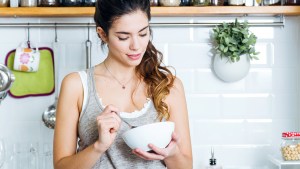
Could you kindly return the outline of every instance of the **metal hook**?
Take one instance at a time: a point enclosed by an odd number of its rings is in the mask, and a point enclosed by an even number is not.
[[[27,43],[29,49],[30,47],[30,23],[28,21],[28,25],[27,36]]]
[[[57,23],[55,23],[55,42],[58,42],[57,29]]]

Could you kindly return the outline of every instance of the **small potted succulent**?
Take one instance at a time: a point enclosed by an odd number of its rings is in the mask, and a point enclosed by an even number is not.
[[[235,22],[227,23],[225,22],[213,28],[213,38],[214,42],[213,42],[216,53],[213,64],[214,72],[220,79],[226,82],[231,82],[240,80],[248,74],[250,66],[250,59],[258,59],[257,55],[260,54],[255,50],[255,46],[257,38],[253,33],[249,31],[249,26],[247,20],[241,23],[235,18]]]

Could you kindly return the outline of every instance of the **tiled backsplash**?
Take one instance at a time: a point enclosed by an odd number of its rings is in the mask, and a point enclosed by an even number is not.
[[[210,147],[214,145],[215,153],[219,163],[226,169],[269,169],[274,168],[268,161],[268,154],[279,154],[280,137],[282,131],[294,131],[299,130],[299,100],[299,71],[300,17],[286,17],[284,28],[278,27],[250,27],[252,31],[258,36],[257,49],[260,53],[260,60],[251,62],[251,68],[247,77],[240,81],[232,83],[224,83],[214,76],[211,70],[211,53],[210,36],[211,27],[174,27],[170,28],[158,27],[153,27],[153,41],[157,48],[163,52],[165,57],[165,64],[175,66],[177,75],[184,83],[188,105],[195,169],[203,169],[208,163]],[[49,146],[53,138],[53,131],[45,127],[41,120],[41,116],[47,107],[54,102],[54,95],[44,97],[32,97],[20,99],[6,98],[0,106],[0,137],[5,137],[10,152],[14,143],[24,143],[39,142],[39,153],[44,154],[45,145]],[[67,73],[85,68],[85,42],[87,38],[87,28],[58,28],[58,37],[60,45],[59,58],[57,62],[60,66],[60,81]],[[4,28],[0,27],[0,63],[4,63],[5,55],[12,49],[16,48],[20,42],[27,40],[27,30],[23,28]],[[51,47],[55,37],[53,28],[30,28],[30,40],[39,44],[40,47],[45,46]],[[6,23],[13,22],[82,22],[86,23],[94,21],[90,18],[0,18],[0,22]],[[152,22],[210,22],[235,19],[232,17],[154,17]],[[105,58],[105,52],[101,52],[100,43],[94,29],[91,28],[91,38],[93,42],[92,61],[93,65]],[[257,20],[258,17],[248,17],[249,22]]]

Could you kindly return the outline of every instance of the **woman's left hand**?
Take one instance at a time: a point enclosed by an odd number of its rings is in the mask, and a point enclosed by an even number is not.
[[[137,148],[133,150],[133,153],[141,158],[145,159],[146,160],[164,160],[165,158],[173,156],[178,150],[178,148],[177,143],[179,142],[179,138],[175,132],[172,133],[172,138],[170,142],[166,148],[161,148],[154,146],[156,145],[150,144],[149,143],[149,147],[153,150],[153,152],[149,152],[141,150],[142,149]]]

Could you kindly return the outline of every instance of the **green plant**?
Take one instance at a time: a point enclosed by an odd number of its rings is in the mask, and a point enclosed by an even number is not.
[[[246,54],[250,59],[254,59],[258,60],[258,59],[257,55],[260,53],[255,51],[255,46],[257,38],[254,34],[249,31],[249,26],[247,20],[242,23],[241,23],[236,19],[235,18],[235,22],[227,23],[223,22],[222,24],[218,25],[214,28],[213,29],[213,38],[215,42],[215,47],[214,47],[221,57],[227,57],[229,61],[234,62],[236,62],[240,60],[240,56],[244,54]]]

